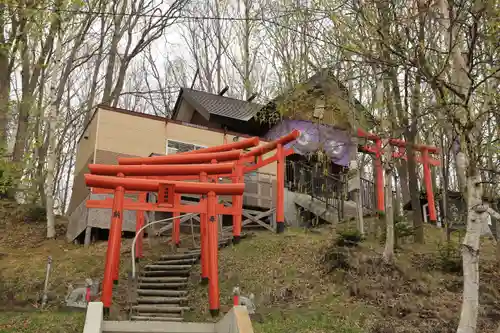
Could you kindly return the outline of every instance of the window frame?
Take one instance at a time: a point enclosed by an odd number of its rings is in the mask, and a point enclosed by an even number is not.
[[[203,146],[189,142],[178,140],[170,139],[166,139],[165,148],[166,155],[169,155],[169,150],[169,146],[168,145],[169,141],[175,142],[187,145],[191,145],[198,148],[199,149],[207,148],[209,147]],[[170,148],[171,149],[176,149],[174,148]],[[196,149],[194,149],[192,150],[198,150]]]

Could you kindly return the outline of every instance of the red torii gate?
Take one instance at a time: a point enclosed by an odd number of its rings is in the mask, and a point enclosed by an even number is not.
[[[108,312],[111,304],[113,281],[117,281],[118,275],[123,210],[150,211],[165,211],[177,214],[181,212],[199,213],[203,232],[202,239],[202,277],[206,277],[209,282],[209,292],[210,312],[215,316],[219,310],[219,298],[217,256],[217,224],[213,223],[217,214],[233,215],[233,238],[239,240],[241,228],[242,195],[245,184],[237,182],[243,180],[243,174],[273,162],[278,161],[277,176],[278,180],[277,211],[277,232],[284,231],[284,161],[286,156],[294,152],[290,149],[284,150],[283,145],[293,140],[301,134],[295,130],[290,134],[256,148],[242,155],[240,151],[223,151],[223,149],[255,145],[258,141],[251,139],[236,143],[213,147],[191,154],[180,154],[135,160],[122,158],[122,165],[114,166],[93,165],[89,166],[90,171],[101,175],[85,175],[86,184],[90,187],[97,187],[102,194],[114,189],[114,199],[87,200],[87,208],[113,208],[106,264],[102,300]],[[180,195],[184,193],[201,194],[203,198],[198,205],[180,205]],[[233,184],[214,184],[205,182],[208,173],[232,177]],[[231,195],[236,199],[231,208],[217,204],[216,195]],[[140,192],[158,192],[159,204],[149,204],[145,202],[145,194]],[[124,199],[125,190],[141,193],[139,202]],[[215,163],[222,161],[236,160],[235,164],[228,163],[223,164],[171,165],[175,163],[201,163],[210,161]],[[174,178],[193,179],[198,172],[200,183],[185,183],[166,179]],[[273,150],[277,150],[275,155],[264,160],[261,156]],[[256,158],[258,162],[249,166],[243,164]],[[139,216],[144,214],[137,214],[137,223],[141,225]],[[138,177],[142,178],[125,178],[125,175]],[[131,165],[132,163],[148,164],[150,165]],[[173,238],[178,241],[178,236],[173,233]],[[179,225],[176,229],[174,224],[174,229],[178,235]],[[142,246],[138,245],[139,252]],[[136,225],[136,230],[141,229]]]
[[[381,159],[383,153],[382,140],[379,136],[366,132],[361,129],[358,129],[357,136],[374,142],[374,145],[363,145],[359,147],[360,150],[367,153],[375,155],[375,167],[377,202],[377,209],[380,213],[385,211],[384,190],[384,184],[383,169]],[[421,145],[415,144],[417,145],[413,145],[413,150],[421,152],[421,156],[414,156],[415,162],[423,164],[424,172],[424,182],[426,190],[428,203],[430,220],[434,222],[437,220],[434,196],[431,177],[430,165],[436,166],[440,166],[440,161],[430,156],[430,154],[439,154],[439,148],[433,146]],[[398,148],[398,150],[391,155],[395,158],[402,158],[407,160],[406,148],[409,144],[403,140],[390,138],[388,141],[389,144]]]
[[[297,130],[293,130],[292,132],[275,140],[255,148],[241,155],[241,157],[232,159],[227,155],[221,155],[230,160],[236,160],[235,171],[231,174],[220,174],[215,177],[215,180],[220,177],[231,177],[233,183],[238,183],[243,181],[244,174],[248,173],[274,162],[278,162],[276,176],[277,184],[276,207],[276,214],[277,232],[280,233],[284,231],[284,211],[285,157],[294,153],[293,149],[285,149],[283,146],[297,138],[301,133]],[[233,152],[232,149],[239,148],[249,148],[258,144],[259,140],[256,136],[239,142],[221,145],[173,155],[146,157],[148,158],[118,158],[119,165],[143,164],[149,165],[160,164],[172,164],[181,162],[186,163],[193,161],[197,163],[209,162],[209,159],[198,160],[195,156],[204,156],[210,153],[227,154]],[[241,232],[241,214],[233,214],[233,243],[239,243]],[[242,196],[233,196],[233,205],[242,206]],[[277,150],[273,156],[263,159],[264,155],[274,150]],[[220,158],[213,158],[210,162],[221,162]],[[175,219],[173,225],[179,224],[181,220]],[[255,161],[256,158],[258,160],[251,165],[244,165]]]
[[[107,189],[116,189],[112,205],[113,210],[103,284],[102,302],[108,313],[111,305],[113,281],[117,281],[120,255],[122,219],[124,209],[129,209],[145,210],[207,214],[207,220],[214,222],[218,213],[232,213],[236,207],[221,207],[217,202],[217,195],[242,195],[244,190],[244,184],[223,184],[152,180],[148,179],[140,179],[117,177],[86,174],[85,179],[87,185]],[[218,244],[217,237],[217,223],[208,223],[206,237],[207,242],[208,260],[209,299],[211,311],[215,316],[218,312],[220,303],[219,298],[217,251]],[[139,203],[124,202],[125,190],[147,192],[157,192],[159,199],[158,205]],[[207,195],[207,200],[195,205],[182,205],[174,203],[174,195],[179,194],[188,194],[194,194]]]

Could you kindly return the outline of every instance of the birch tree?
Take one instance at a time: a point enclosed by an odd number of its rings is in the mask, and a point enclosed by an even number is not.
[[[48,153],[46,185],[45,187],[47,220],[47,238],[54,238],[56,234],[55,228],[54,207],[54,185],[55,179],[54,175],[57,156],[55,151],[56,145],[56,129],[58,125],[58,106],[57,102],[58,96],[57,88],[62,56],[62,38],[61,27],[58,27],[57,32],[56,43],[53,62],[53,71],[50,84],[50,90],[51,98],[47,129],[48,135]]]

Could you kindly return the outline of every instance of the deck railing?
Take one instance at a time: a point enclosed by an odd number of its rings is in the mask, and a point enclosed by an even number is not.
[[[286,163],[285,182],[285,186],[292,191],[309,195],[313,198],[325,203],[328,208],[333,208],[338,211],[339,219],[343,219],[343,202],[346,198],[347,194],[347,188],[344,175],[335,175],[325,172],[318,166],[311,166],[299,161],[292,161],[288,160]]]

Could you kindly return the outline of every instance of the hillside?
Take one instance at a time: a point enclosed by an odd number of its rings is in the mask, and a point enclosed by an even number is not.
[[[231,307],[232,288],[237,284],[245,297],[254,292],[258,314],[255,318],[255,333],[294,332],[318,333],[322,332],[345,333],[369,332],[373,333],[454,332],[458,318],[461,299],[461,273],[442,272],[442,267],[452,271],[458,266],[456,261],[446,259],[442,247],[438,247],[439,231],[432,228],[426,229],[426,245],[404,244],[398,252],[395,268],[385,267],[379,260],[382,247],[378,242],[365,241],[356,249],[335,246],[336,233],[334,229],[325,228],[318,231],[288,230],[283,236],[265,232],[255,232],[235,247],[224,248],[220,253],[222,311]],[[82,332],[84,313],[67,311],[63,304],[69,283],[80,283],[87,277],[102,278],[106,242],[98,243],[87,249],[67,243],[64,239],[65,220],[58,219],[58,240],[45,241],[44,223],[25,219],[25,211],[10,203],[0,202],[0,333]],[[495,282],[494,248],[488,239],[484,239],[481,256],[481,310],[478,333],[493,332],[500,319],[500,285]],[[198,285],[196,279],[191,279],[190,305],[195,309],[188,316],[189,320],[200,321],[212,320],[207,311],[207,289]],[[50,280],[50,305],[45,311],[38,310],[48,254],[53,257],[54,263]],[[126,285],[125,280],[130,258],[130,240],[125,240],[123,246],[124,260],[121,273],[122,281],[118,287],[119,305],[125,305]],[[162,244],[156,244],[154,248],[167,250]],[[116,317],[126,319],[125,313]],[[145,250],[152,254],[147,244]]]
[[[32,333],[39,332],[63,333],[82,332],[85,313],[68,310],[64,305],[64,300],[70,283],[78,287],[87,277],[102,279],[106,247],[106,243],[102,242],[87,248],[67,243],[64,236],[67,222],[62,218],[57,219],[57,240],[46,240],[45,224],[36,216],[27,219],[30,214],[26,208],[19,206],[12,202],[0,201],[0,332]],[[45,278],[47,259],[49,255],[54,259],[49,281],[49,304],[46,310],[40,311],[39,307]],[[130,252],[130,243],[127,239],[123,247],[124,252]],[[121,272],[122,281],[126,280],[126,273],[124,268]],[[127,284],[123,283],[117,287],[123,290]]]
[[[284,236],[277,236],[267,232],[260,232],[250,240],[245,240],[238,246],[221,251],[221,276],[222,302],[228,307],[231,303],[231,289],[237,284],[244,295],[255,294],[258,316],[261,322],[255,324],[256,333],[286,332],[293,328],[298,332],[318,333],[325,332],[416,333],[437,332],[442,333],[455,332],[460,314],[462,283],[461,272],[449,273],[462,268],[458,251],[446,253],[447,248],[440,245],[440,231],[431,227],[426,229],[426,245],[405,244],[398,251],[395,267],[387,267],[380,261],[382,246],[376,242],[365,241],[357,249],[335,246],[336,235],[334,229],[324,229],[320,232],[288,231]],[[481,256],[481,307],[478,333],[493,332],[500,321],[500,286],[497,281],[493,245],[489,239],[484,239]],[[207,293],[205,289],[193,284],[190,304],[197,304],[191,315],[193,320],[210,320],[207,310]]]

